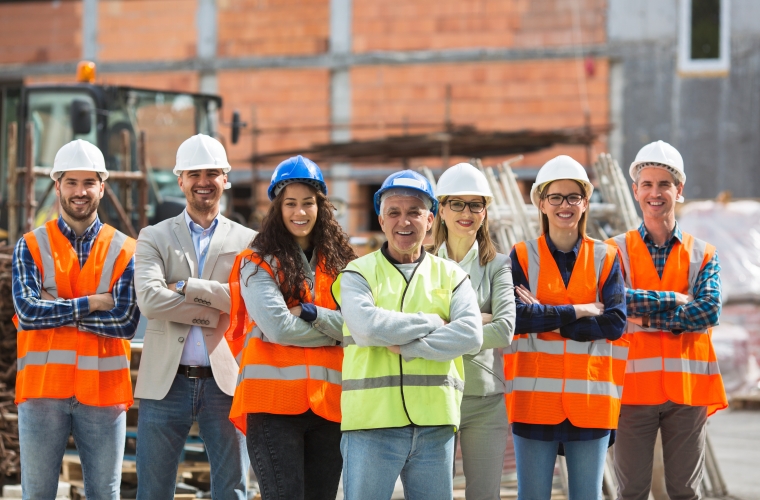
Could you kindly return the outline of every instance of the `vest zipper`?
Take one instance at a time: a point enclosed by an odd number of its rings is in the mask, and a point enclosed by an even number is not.
[[[404,391],[404,376],[402,355],[400,353],[398,356],[399,361],[400,379],[400,393],[404,410],[408,420],[412,426],[417,427],[419,426],[411,418],[406,405]],[[424,259],[423,255],[423,259],[418,262],[411,274],[409,279],[407,280],[406,276],[396,266],[392,264],[394,268],[400,273],[405,281],[406,285],[402,294],[400,305],[400,312],[403,312],[403,310],[405,295],[409,285],[414,277],[419,266]]]

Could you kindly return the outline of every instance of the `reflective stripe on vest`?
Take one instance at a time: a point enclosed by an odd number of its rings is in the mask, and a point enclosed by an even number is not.
[[[679,404],[708,407],[708,415],[728,405],[711,338],[711,330],[684,332],[677,335],[654,328],[646,328],[629,321],[624,337],[630,341],[630,351],[626,369],[625,388],[623,404],[650,405],[660,404],[669,400]],[[609,240],[618,247],[625,271],[626,286],[630,288],[659,291],[671,291],[686,294],[694,294],[701,269],[714,255],[714,247],[686,233],[682,233],[682,241],[674,243],[660,277],[655,267],[649,251],[638,230],[633,230]]]
[[[343,431],[384,428],[403,427],[412,424],[420,426],[460,425],[460,406],[464,389],[464,369],[461,357],[448,362],[438,362],[418,358],[408,361],[382,347],[360,347],[356,345],[345,322],[343,332],[344,359],[343,368],[343,390],[341,398]],[[345,272],[357,273],[367,281],[377,307],[391,311],[414,313],[421,312],[438,315],[448,321],[451,296],[467,276],[456,264],[426,253],[415,269],[409,282],[401,272],[378,250],[350,263],[344,272],[339,275],[332,287],[333,294],[339,305],[341,300],[340,284]]]
[[[16,394],[16,403],[32,398],[63,398],[75,396],[80,403],[94,406],[131,405],[133,401],[129,367],[130,361],[130,344],[128,340],[109,338],[79,330],[72,324],[56,328],[26,331],[19,329]],[[81,270],[76,252],[54,220],[23,236],[42,278],[42,288],[56,298],[71,299],[99,293],[108,293],[126,268],[134,255],[135,241],[106,224],[102,226],[93,244],[87,260]]]
[[[580,342],[564,338],[557,332],[517,334],[511,345],[504,349],[508,411],[512,422],[553,425],[569,419],[575,426],[589,428],[616,428],[628,353],[627,340],[610,341],[603,339],[587,342]],[[582,304],[601,300],[601,291],[613,265],[615,256],[614,248],[601,242],[585,239],[581,244],[571,277],[566,287],[544,237],[517,244],[515,250],[532,291],[540,303],[549,305]]]
[[[231,295],[231,323],[225,335],[230,345],[242,346],[236,355],[240,360],[240,368],[229,420],[245,434],[247,413],[266,413],[296,415],[311,410],[325,419],[336,422],[340,421],[341,368],[343,355],[341,346],[308,348],[282,345],[270,341],[257,325],[249,317],[240,293],[240,273],[245,261],[251,260],[259,265],[259,272],[266,272],[280,284],[284,280],[274,258],[263,259],[249,249],[240,253],[233,266],[229,280]],[[305,282],[306,294],[302,302],[313,302],[317,306],[334,310],[337,306],[333,300],[330,291],[333,278],[322,271],[324,267],[321,261],[312,277],[313,291],[309,287],[309,280]]]

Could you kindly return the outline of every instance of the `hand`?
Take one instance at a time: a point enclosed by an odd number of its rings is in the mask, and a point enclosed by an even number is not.
[[[171,284],[167,284],[167,288],[172,291],[174,292],[178,291],[176,289],[176,283],[169,283]]]
[[[89,306],[90,311],[107,311],[112,309],[115,307],[115,303],[112,294],[108,293],[97,294],[88,296],[88,300]]]
[[[676,292],[675,293],[676,306],[681,306],[685,305],[694,300],[694,297],[691,295],[683,294]]]
[[[527,305],[534,304],[540,305],[540,303],[536,297],[523,285],[521,285],[517,287],[516,286],[515,291],[518,297],[521,301]]]
[[[401,354],[400,350],[400,346],[387,346],[387,349],[391,352],[395,354],[399,355]]]
[[[604,312],[604,304],[600,302],[593,302],[595,303],[583,304],[579,304],[573,305],[576,313],[576,318],[593,317],[602,315]]]
[[[300,317],[302,310],[301,306],[299,305],[297,306],[296,306],[289,308],[289,312],[293,315],[297,317]]]
[[[40,295],[42,300],[51,301],[55,301],[56,299],[53,295],[47,292],[47,291],[43,289],[40,291]]]
[[[482,324],[485,325],[491,323],[493,318],[493,315],[488,313],[481,313],[482,320]]]

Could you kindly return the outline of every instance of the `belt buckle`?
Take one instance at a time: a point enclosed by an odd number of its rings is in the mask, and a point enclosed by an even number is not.
[[[198,366],[188,366],[186,369],[186,374],[187,378],[195,379],[202,378],[201,371],[202,367]]]

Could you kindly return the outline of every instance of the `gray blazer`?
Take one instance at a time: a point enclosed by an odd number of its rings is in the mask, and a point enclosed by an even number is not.
[[[230,297],[228,279],[237,254],[250,245],[257,233],[220,215],[218,225],[211,240],[202,276],[198,277],[198,264],[191,236],[183,214],[142,229],[137,241],[134,279],[138,305],[142,313],[148,320],[134,397],[161,400],[167,395],[176,374],[186,339],[192,325],[201,325],[215,380],[221,390],[230,395],[234,394],[238,370],[238,366],[223,335],[229,325]],[[185,296],[168,289],[166,284],[186,279]]]

